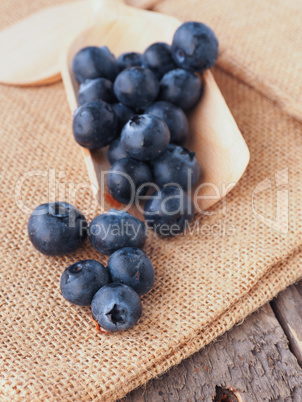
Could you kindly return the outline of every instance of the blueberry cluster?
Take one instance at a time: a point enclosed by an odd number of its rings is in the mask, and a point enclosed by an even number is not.
[[[75,140],[82,146],[94,150],[110,145],[107,154],[111,167],[107,177],[108,191],[114,199],[123,204],[138,202],[144,198],[147,194],[151,194],[145,205],[144,213],[147,224],[161,236],[171,236],[181,233],[193,216],[193,204],[187,192],[197,183],[201,173],[195,154],[184,147],[189,135],[189,126],[186,114],[198,103],[202,95],[203,85],[202,72],[213,66],[218,56],[218,41],[213,31],[207,25],[197,22],[186,22],[177,29],[174,35],[172,45],[160,42],[150,45],[143,54],[132,52],[125,53],[116,58],[107,47],[96,47],[92,46],[81,49],[75,56],[72,65],[74,74],[80,85],[78,96],[79,105],[74,114],[73,121],[73,131]]]
[[[164,43],[154,43],[141,54],[134,52],[121,54],[116,60],[107,47],[86,47],[78,52],[73,61],[73,71],[80,85],[78,96],[78,107],[74,113],[73,130],[75,140],[82,146],[92,150],[109,146],[107,155],[111,165],[107,180],[108,191],[117,201],[127,204],[146,196],[147,200],[144,207],[144,215],[147,225],[161,236],[173,236],[182,233],[193,217],[194,209],[192,200],[187,192],[197,183],[201,172],[194,153],[183,146],[189,136],[189,127],[186,112],[192,109],[202,97],[203,83],[200,73],[214,65],[218,55],[218,42],[213,31],[203,23],[187,22],[176,30],[171,47]],[[84,244],[87,236],[96,251],[110,256],[106,267],[96,260],[89,259],[76,262],[65,269],[61,277],[60,286],[62,295],[71,303],[82,306],[91,306],[92,315],[98,327],[113,332],[133,327],[142,314],[142,306],[139,296],[148,292],[154,286],[155,276],[153,264],[142,250],[146,240],[146,225],[126,212],[113,210],[94,218],[89,226],[83,214],[76,208],[64,201],[39,205],[33,212],[28,222],[28,232],[31,242],[38,251],[49,256],[64,255],[75,251]],[[148,195],[153,184],[155,191]]]
[[[28,232],[30,240],[37,250],[46,255],[55,256],[63,255],[76,251],[85,241],[88,236],[93,247],[99,252],[110,256],[106,267],[96,260],[89,259],[76,262],[65,269],[61,277],[60,284],[61,292],[65,299],[74,304],[82,306],[91,306],[92,315],[98,327],[112,332],[131,328],[140,318],[142,311],[142,307],[139,295],[143,295],[153,288],[155,277],[153,264],[142,249],[146,240],[146,227],[144,223],[126,212],[113,209],[106,213],[99,215],[92,220],[89,227],[83,214],[73,206],[65,202],[56,202],[40,205],[34,210],[28,222]]]

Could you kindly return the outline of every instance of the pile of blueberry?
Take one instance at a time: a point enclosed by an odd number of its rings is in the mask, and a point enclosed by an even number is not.
[[[180,234],[193,217],[194,209],[191,197],[186,193],[199,179],[200,169],[194,153],[183,146],[189,135],[188,121],[185,113],[194,107],[202,96],[203,82],[200,73],[214,65],[218,55],[218,42],[213,31],[203,23],[187,22],[180,26],[175,33],[171,47],[164,43],[154,43],[142,54],[133,52],[123,54],[116,59],[106,47],[86,47],[78,52],[73,61],[73,71],[80,84],[78,99],[79,106],[75,112],[73,120],[74,137],[81,146],[95,150],[109,145],[108,156],[111,166],[107,179],[108,189],[113,198],[122,203],[128,204],[146,194],[152,184],[156,185],[156,190],[147,200],[144,207],[144,215],[147,225],[160,235],[169,237]],[[78,261],[66,268],[61,277],[60,285],[62,294],[69,302],[82,306],[91,306],[92,315],[98,327],[110,331],[126,330],[136,324],[142,313],[142,307],[139,295],[145,294],[153,287],[155,278],[153,264],[142,250],[146,240],[146,227],[144,223],[124,211],[111,210],[94,218],[89,227],[83,213],[64,201],[39,205],[33,212],[28,222],[28,234],[33,245],[41,253],[52,256],[60,256],[76,251],[88,237],[93,247],[99,252],[110,256],[106,267],[96,260]]]
[[[116,59],[107,47],[85,47],[76,54],[73,61],[73,72],[80,85],[78,96],[79,105],[74,114],[73,121],[73,131],[75,140],[82,146],[94,150],[110,145],[107,154],[111,167],[107,177],[107,188],[112,197],[119,202],[125,204],[135,203],[154,188],[152,196],[145,204],[144,211],[147,224],[160,235],[166,236],[178,234],[184,230],[185,224],[193,218],[193,210],[191,198],[185,192],[191,189],[197,182],[200,176],[200,168],[194,153],[183,147],[189,135],[189,127],[186,112],[190,111],[199,101],[202,95],[203,87],[202,76],[197,74],[213,66],[218,56],[218,41],[213,31],[207,26],[198,22],[186,22],[177,29],[174,35],[172,45],[160,42],[154,43],[147,48],[143,54],[135,52],[124,53]],[[169,198],[174,198],[174,203],[169,203]],[[164,212],[163,204],[169,204]],[[172,212],[181,209],[180,213]]]
[[[28,232],[30,240],[36,249],[45,255],[56,256],[68,254],[77,250],[85,241],[88,235],[92,246],[99,252],[110,256],[106,267],[96,260],[89,259],[76,262],[65,269],[60,280],[61,294],[71,303],[82,306],[91,306],[92,315],[98,327],[112,332],[131,328],[140,318],[142,311],[142,307],[139,295],[143,295],[153,288],[155,277],[153,264],[142,249],[146,240],[146,224],[124,211],[111,210],[94,218],[89,227],[83,214],[67,202],[57,202],[40,205],[34,210],[28,222]]]

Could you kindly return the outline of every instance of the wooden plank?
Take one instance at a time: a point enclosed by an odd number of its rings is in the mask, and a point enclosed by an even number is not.
[[[296,357],[301,367],[302,367],[302,293],[300,293],[299,288],[302,290],[302,280],[299,286],[291,286],[284,291],[279,294],[278,297],[271,302],[271,305],[276,316],[287,337],[289,341],[289,345],[292,352]]]
[[[287,339],[269,304],[247,318],[242,325],[235,327],[200,351],[173,368],[159,379],[150,381],[146,386],[132,392],[122,401],[127,402],[148,402],[203,401],[228,401],[258,402],[271,401],[291,401],[298,402],[302,401],[302,370],[293,354],[289,351]]]
[[[296,286],[296,287],[302,296],[302,280],[299,282],[298,283]]]

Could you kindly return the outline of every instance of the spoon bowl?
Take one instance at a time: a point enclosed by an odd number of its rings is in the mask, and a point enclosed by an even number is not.
[[[200,182],[194,188],[191,193],[196,210],[201,213],[223,198],[235,185],[239,181],[249,162],[249,150],[219,89],[210,71],[206,71],[203,75],[204,83],[204,91],[201,101],[189,115],[190,137],[187,146],[195,152],[202,171]],[[157,41],[171,43],[175,30],[180,26],[181,22],[170,16],[134,8],[126,5],[120,0],[99,0],[95,21],[92,27],[77,35],[63,53],[62,60],[61,72],[66,91],[69,104],[72,112],[77,108],[77,95],[79,86],[72,72],[72,61],[76,53],[85,46],[107,46],[117,56],[122,53],[130,51],[142,52],[151,44]],[[106,186],[106,173],[110,168],[105,149],[94,151],[82,148],[91,183],[101,206],[105,211],[113,207],[119,209],[126,209],[137,217],[142,218],[142,210],[140,206],[128,208],[114,200],[110,195]]]

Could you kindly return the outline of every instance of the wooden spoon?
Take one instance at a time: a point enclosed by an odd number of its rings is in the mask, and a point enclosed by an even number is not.
[[[78,33],[89,26],[93,10],[86,1],[77,1],[73,3],[63,4],[47,8],[35,13],[0,32],[0,52],[2,56],[0,66],[0,82],[11,85],[29,86],[49,84],[61,80],[59,64],[59,58],[62,47],[62,43],[69,38],[69,41]]]
[[[97,6],[94,0],[82,0],[58,5],[46,8],[29,16],[1,31],[0,32],[0,53],[2,56],[0,66],[0,83],[11,85],[26,86],[34,86],[50,84],[61,80],[59,56],[63,44],[71,40],[78,33],[90,26],[93,20],[94,10]],[[155,0],[129,0],[133,5],[144,8],[151,7]]]
[[[196,156],[203,172],[203,176],[192,194],[193,200],[198,212],[202,212],[220,200],[239,180],[246,168],[249,161],[249,150],[225,102],[210,71],[204,74],[205,89],[202,99],[189,117],[191,131],[188,147],[196,152]],[[171,43],[173,35],[180,23],[177,19],[166,15],[137,9],[126,5],[120,0],[98,0],[98,9],[95,22],[92,28],[84,31],[73,40],[63,54],[61,71],[70,107],[72,112],[76,109],[78,86],[71,69],[72,60],[76,53],[82,48],[89,45],[106,45],[116,55],[129,51],[143,52],[151,43],[158,41]],[[109,170],[110,166],[106,156],[106,150],[90,151],[82,147],[91,182],[101,205],[105,210],[111,207],[124,208],[125,206],[113,200],[105,186],[105,172]],[[132,207],[130,212],[140,217],[142,211]]]

